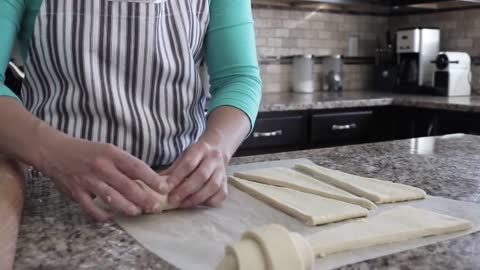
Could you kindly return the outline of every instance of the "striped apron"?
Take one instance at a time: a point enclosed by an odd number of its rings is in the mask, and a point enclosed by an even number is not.
[[[131,153],[153,167],[169,164],[187,147],[198,139],[205,129],[205,98],[199,71],[204,54],[203,45],[209,18],[209,0],[44,0],[35,24],[26,65],[26,77],[21,94],[26,107],[34,114],[52,126],[74,137],[99,142],[111,143]]]

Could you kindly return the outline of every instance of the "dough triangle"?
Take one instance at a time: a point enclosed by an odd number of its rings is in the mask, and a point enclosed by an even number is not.
[[[355,218],[364,217],[368,215],[368,210],[360,206],[339,201],[287,188],[273,186],[245,180],[235,177],[229,177],[229,182],[233,185],[256,198],[283,212],[292,216],[300,220],[306,224],[312,226],[335,222]]]
[[[274,167],[276,168],[271,168],[238,172],[234,173],[234,176],[244,179],[274,186],[285,187],[312,194],[349,203],[358,205],[368,209],[372,209],[376,207],[374,203],[364,198],[359,197],[336,187],[329,184],[324,183],[304,174],[298,172],[292,169],[284,167]]]
[[[334,253],[366,247],[383,244],[403,241],[430,236],[450,233],[470,229],[473,225],[467,220],[461,219],[440,214],[426,210],[415,208],[408,206],[402,206],[383,212],[375,216],[352,222],[319,232],[307,237],[316,255],[322,257]]]
[[[296,164],[295,169],[309,175],[322,182],[330,184],[356,195],[367,199],[377,204],[391,203],[411,200],[424,199],[426,195],[425,191],[411,186],[370,178],[358,176],[330,169],[316,165]]]

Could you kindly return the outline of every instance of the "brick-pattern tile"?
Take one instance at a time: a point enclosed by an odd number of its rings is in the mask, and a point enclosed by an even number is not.
[[[260,65],[261,76],[263,81],[263,93],[269,93],[286,92],[290,91],[290,73],[291,67],[290,65],[270,64]]]
[[[380,16],[371,16],[328,13],[324,12],[289,10],[265,9],[254,9],[253,12],[255,24],[258,55],[263,56],[280,56],[302,54],[327,55],[332,54],[341,54],[346,55],[348,51],[348,37],[353,36],[359,37],[359,55],[364,56],[373,56],[375,48],[377,36],[383,37],[388,28],[388,18]],[[281,92],[290,90],[290,65],[267,64],[260,67],[264,86],[263,92]],[[344,71],[345,90],[365,89],[371,86],[372,69],[371,65],[350,66],[346,65]],[[318,78],[320,78],[321,67],[316,68]]]
[[[291,65],[269,64],[260,65],[261,74],[263,81],[263,93],[274,93],[291,91],[291,78],[290,73],[291,69]],[[342,70],[344,91],[372,90],[373,82],[373,66],[368,64],[364,65],[344,65]],[[315,73],[318,91],[321,91],[322,65],[315,65]]]
[[[347,54],[348,50],[348,36],[359,36],[359,51],[363,56],[368,55],[373,55],[374,51],[374,47],[377,36],[383,36],[388,27],[388,18],[379,16],[366,16],[360,15],[338,14],[310,11],[298,11],[267,9],[254,9],[253,11],[257,38],[257,45],[260,56],[276,56],[298,54]]]

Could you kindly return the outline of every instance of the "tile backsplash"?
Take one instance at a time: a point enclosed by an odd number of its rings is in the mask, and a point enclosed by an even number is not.
[[[468,52],[472,56],[480,56],[480,9],[413,15],[395,16],[363,15],[332,13],[317,11],[308,11],[262,8],[255,8],[253,11],[255,22],[258,54],[261,58],[267,56],[280,56],[302,54],[327,55],[332,54],[339,54],[348,55],[348,41],[350,37],[358,37],[358,56],[374,56],[377,36],[383,40],[387,29],[394,31],[398,28],[418,26],[441,28],[442,37],[441,50],[463,51]],[[373,64],[356,64],[343,66],[345,91],[354,90],[372,90]],[[264,82],[264,92],[278,92],[289,91],[289,75],[290,65],[272,64],[261,64],[261,71]],[[480,66],[472,66],[474,89],[480,89]],[[316,71],[320,78],[321,66],[317,66]]]
[[[274,56],[304,54],[326,55],[333,54],[347,54],[348,42],[349,37],[358,37],[359,43],[359,55],[364,56],[373,55],[377,35],[383,35],[388,28],[388,17],[384,16],[373,16],[340,14],[310,11],[263,9],[254,9],[253,11],[255,22],[258,52],[262,56]]]
[[[326,55],[337,54],[348,55],[348,40],[352,37],[358,39],[358,56],[373,56],[375,49],[377,36],[384,36],[388,28],[388,17],[384,16],[353,15],[322,12],[260,8],[253,10],[256,32],[258,54],[260,58],[268,56],[282,56],[303,54]],[[289,81],[290,65],[274,64],[261,64],[261,71],[264,82],[264,92],[282,92],[290,90]],[[373,65],[344,65],[344,90],[357,90],[371,88]],[[320,77],[321,67],[319,64],[316,69],[319,78]]]
[[[260,66],[263,83],[263,93],[269,93],[286,92],[290,91],[290,77],[291,65],[283,64],[261,64]],[[373,82],[372,83],[373,73],[373,65],[369,64],[357,64],[353,65],[343,65],[343,86],[345,91],[350,91],[367,90],[371,89]],[[320,89],[321,65],[315,65],[315,72],[317,76],[318,89]]]

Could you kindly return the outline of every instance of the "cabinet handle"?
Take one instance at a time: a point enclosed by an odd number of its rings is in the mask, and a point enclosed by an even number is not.
[[[15,79],[19,80],[23,80],[25,78],[25,74],[17,65],[10,61],[8,64],[8,66],[12,72],[15,78]]]
[[[357,124],[353,123],[352,124],[342,125],[332,125],[332,130],[336,131],[343,130],[349,130],[357,128]]]
[[[274,137],[283,135],[283,131],[281,130],[276,130],[278,131],[266,132],[254,132],[253,135],[254,138],[265,137]]]

